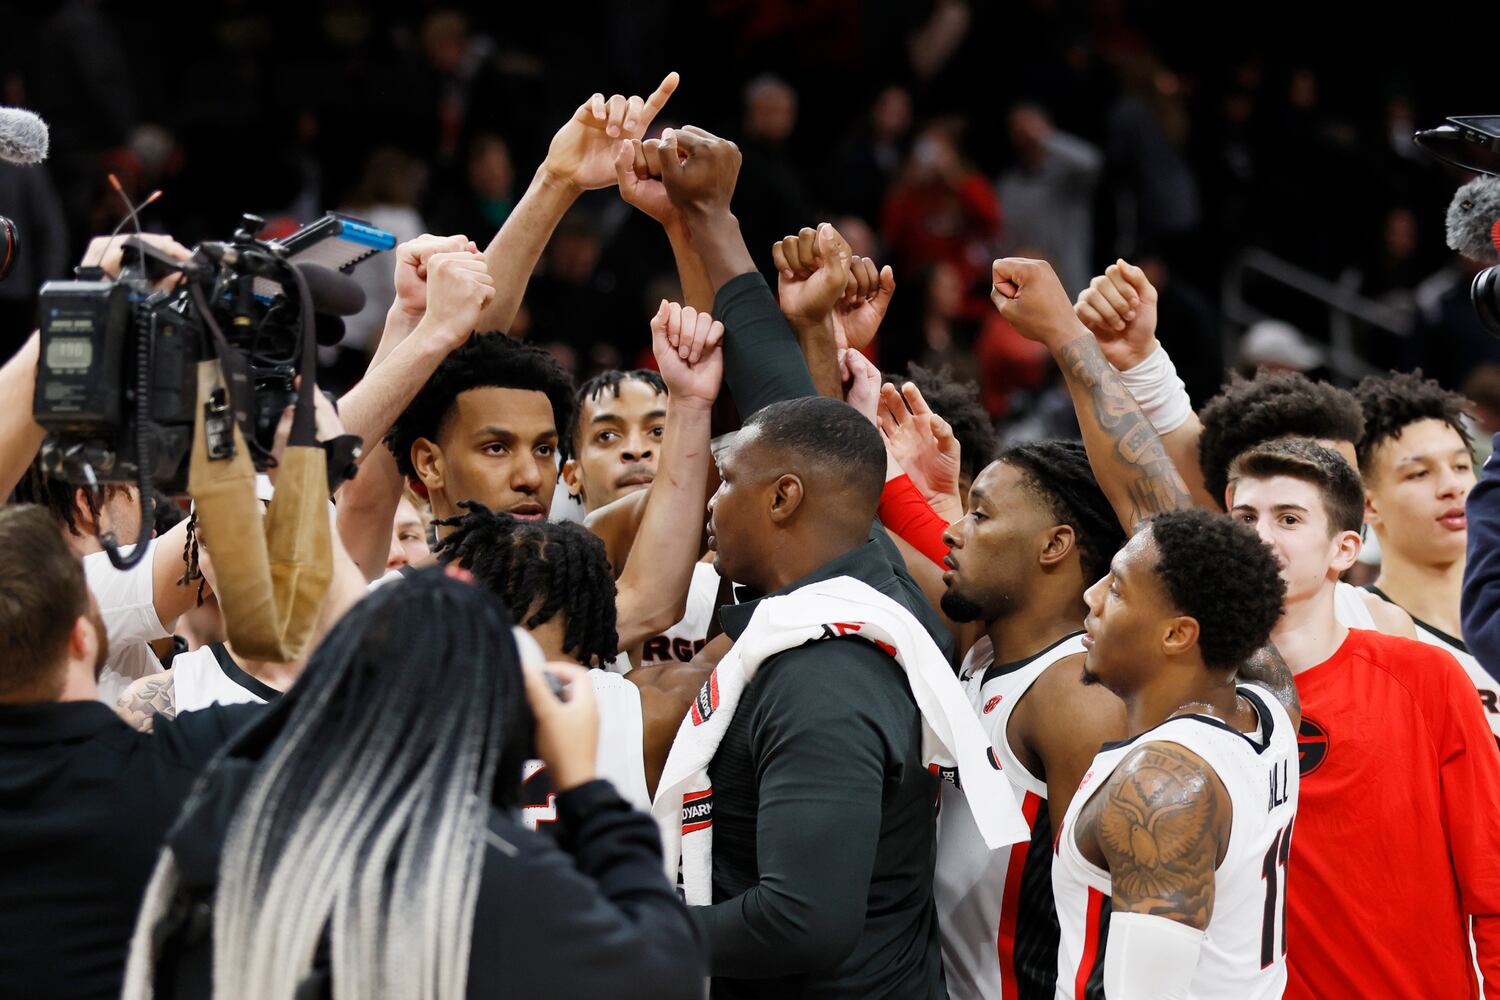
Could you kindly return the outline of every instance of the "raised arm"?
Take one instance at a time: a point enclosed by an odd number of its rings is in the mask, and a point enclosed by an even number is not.
[[[390,545],[391,526],[404,484],[389,449],[380,444],[386,433],[446,356],[469,337],[481,311],[494,294],[493,283],[482,258],[464,236],[438,237],[425,235],[398,247],[396,269],[397,299],[390,312],[380,346],[365,377],[340,401],[340,414],[346,427],[365,441],[359,474],[341,489],[338,499],[338,531],[344,545],[367,579],[375,579],[385,568]]]
[[[1188,487],[1196,505],[1213,510],[1222,509],[1222,498],[1211,497],[1204,486],[1198,447],[1202,428],[1168,354],[1156,339],[1158,293],[1141,268],[1118,259],[1081,292],[1074,307],[1075,315],[1095,337],[1104,355],[1161,436],[1166,449]]]
[[[1075,316],[1066,294],[1049,264],[1044,261],[1011,258],[994,261],[992,299],[997,309],[1021,335],[1046,345],[1064,374],[1095,476],[1127,532],[1133,532],[1141,521],[1160,512],[1192,506],[1191,496],[1156,431],[1102,353],[1098,342]]]
[[[711,411],[721,381],[723,363],[719,345],[723,335],[723,324],[691,308],[663,301],[651,324],[654,354],[668,387],[667,425],[657,475],[651,486],[639,529],[617,585],[617,626],[621,649],[631,649],[649,636],[670,627],[681,618],[700,549],[708,473]]]
[[[615,163],[622,139],[640,139],[677,87],[679,75],[672,71],[647,99],[614,95],[608,99],[597,93],[583,103],[552,138],[547,155],[523,196],[483,254],[497,293],[475,324],[480,331],[510,331],[530,277],[557,224],[583,191],[608,187],[617,182]]]
[[[714,315],[725,325],[724,374],[742,420],[772,402],[818,394],[798,342],[763,278],[757,271],[730,206],[742,156],[735,145],[702,130],[691,127],[664,131],[660,164],[666,192],[683,219],[715,292]]]

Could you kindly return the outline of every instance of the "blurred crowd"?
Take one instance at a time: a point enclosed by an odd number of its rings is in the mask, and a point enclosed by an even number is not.
[[[0,165],[0,211],[21,224],[24,259],[0,291],[0,332],[8,353],[33,326],[38,284],[65,274],[88,236],[114,228],[125,209],[105,178],[112,171],[134,200],[163,189],[142,222],[187,242],[228,236],[243,211],[259,214],[274,234],[338,209],[409,239],[423,232],[464,233],[483,247],[504,223],[559,119],[580,100],[577,81],[650,80],[675,67],[691,85],[655,128],[692,120],[738,141],[745,158],[734,208],[765,271],[772,242],[815,218],[834,222],[860,254],[894,266],[899,291],[872,355],[888,371],[916,362],[979,381],[985,410],[1012,437],[1049,432],[1054,415],[1066,420],[1050,359],[988,307],[988,262],[999,253],[1048,258],[1072,295],[1118,256],[1140,263],[1162,295],[1162,337],[1199,405],[1215,392],[1229,367],[1279,366],[1351,383],[1367,371],[1418,367],[1486,410],[1500,411],[1499,344],[1482,332],[1467,302],[1469,267],[1442,245],[1442,209],[1461,177],[1424,156],[1409,141],[1413,130],[1461,112],[1486,81],[1483,30],[1453,38],[1416,25],[1350,53],[1338,12],[1261,6],[1239,12],[1156,3],[785,0],[481,6],[315,0],[311,4],[145,4],[69,0],[47,5],[0,3],[0,103],[33,108],[51,123],[53,151],[45,173]],[[648,362],[644,322],[660,298],[677,296],[671,252],[651,221],[603,192],[580,201],[551,240],[513,329],[546,346],[577,376]],[[1240,263],[1252,247],[1385,309],[1386,324],[1352,323],[1352,357],[1332,351],[1329,307]],[[359,270],[371,302],[325,359],[335,390],[364,371],[394,291],[383,262]]]

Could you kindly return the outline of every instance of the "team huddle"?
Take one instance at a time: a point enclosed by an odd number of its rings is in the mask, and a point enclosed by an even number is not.
[[[1462,399],[1416,373],[1367,378],[1351,391],[1282,371],[1235,379],[1196,414],[1156,333],[1156,292],[1140,268],[1119,260],[1073,300],[1045,261],[995,260],[992,301],[1005,323],[1051,352],[1072,400],[1081,438],[997,446],[968,389],[932,372],[889,382],[867,357],[899,277],[855,253],[832,225],[811,226],[769,248],[779,284],[773,295],[729,208],[740,160],[734,144],[692,126],[642,138],[677,84],[674,74],[649,99],[595,96],[559,132],[532,186],[487,252],[460,236],[425,236],[397,248],[396,303],[368,375],[323,417],[374,444],[336,498],[338,564],[324,632],[367,590],[394,608],[429,560],[499,597],[515,621],[521,662],[576,665],[598,711],[594,774],[655,823],[692,927],[714,997],[1193,998],[1475,997],[1500,990],[1500,684],[1458,638],[1474,451]],[[308,663],[266,664],[239,657],[212,626],[214,579],[185,523],[159,537],[126,596],[86,537],[94,526],[129,523],[130,490],[100,504],[35,472],[24,488],[74,542],[110,630],[100,692],[141,730],[215,704],[276,702]],[[577,387],[547,353],[504,335],[536,258],[571,196],[606,185],[662,224],[678,263],[683,303],[663,301],[649,324],[656,369],[606,372]],[[535,758],[523,764],[518,815],[528,830],[556,834],[569,780]],[[200,616],[203,642],[162,673],[127,618],[147,605],[156,624]],[[1364,589],[1342,582],[1371,536],[1380,542],[1380,577]],[[148,948],[150,907],[131,953],[133,971],[167,960]]]

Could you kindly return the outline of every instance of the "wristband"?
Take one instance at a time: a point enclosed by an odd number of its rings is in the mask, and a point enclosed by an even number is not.
[[[1191,401],[1170,357],[1162,346],[1158,346],[1144,361],[1126,371],[1116,370],[1122,383],[1130,393],[1159,435],[1165,435],[1183,425],[1192,415]]]
[[[1104,993],[1106,997],[1119,997],[1131,1000],[1185,1000],[1189,997],[1201,948],[1206,938],[1205,932],[1165,917],[1141,913],[1116,911],[1111,913],[1105,954]]]

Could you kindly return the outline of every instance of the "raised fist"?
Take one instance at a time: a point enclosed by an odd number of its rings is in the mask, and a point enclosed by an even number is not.
[[[993,281],[991,299],[997,310],[1023,337],[1051,347],[1058,346],[1086,332],[1074,315],[1072,304],[1050,264],[1045,261],[1022,258],[995,259],[992,266]]]
[[[796,235],[786,237],[772,246],[773,261],[779,273],[778,296],[782,311],[793,325],[816,325],[828,318],[838,303],[854,292],[855,280],[851,275],[852,252],[847,242],[831,224],[823,223],[816,230],[805,227]]]
[[[734,143],[692,126],[663,130],[661,147],[661,175],[671,204],[689,221],[729,212],[730,201],[735,188],[742,157]]]
[[[1127,371],[1144,361],[1157,347],[1156,338],[1158,293],[1141,268],[1119,259],[1080,293],[1074,307],[1075,315],[1094,335],[1106,359],[1119,371]]]
[[[629,139],[621,142],[615,162],[616,173],[622,200],[640,210],[666,227],[670,227],[680,222],[679,214],[671,202],[661,178],[661,140],[649,140]]]
[[[494,281],[487,270],[483,256],[475,251],[434,253],[427,259],[427,311],[421,324],[429,333],[455,348],[472,333],[481,313],[495,294]]]
[[[716,398],[722,379],[722,355],[720,347],[724,331],[722,323],[691,307],[663,300],[651,323],[653,352],[669,392],[669,406],[694,401],[710,406]]]
[[[436,253],[463,252],[478,253],[478,246],[463,235],[441,236],[424,234],[414,239],[400,244],[396,249],[395,283],[396,305],[411,316],[419,318],[427,311],[427,297],[428,261]]]

